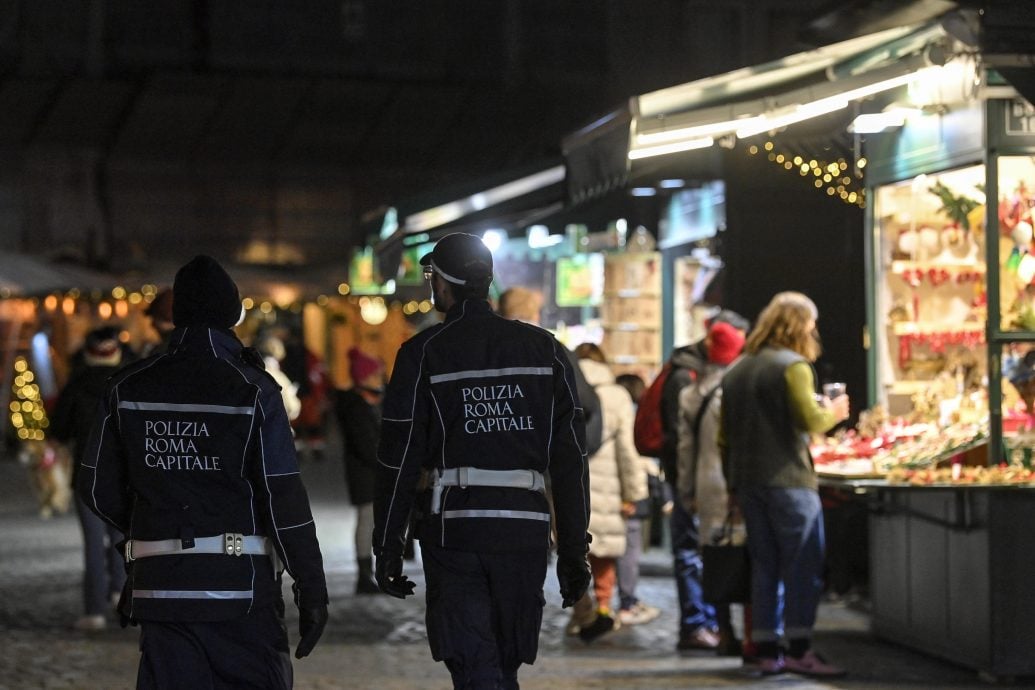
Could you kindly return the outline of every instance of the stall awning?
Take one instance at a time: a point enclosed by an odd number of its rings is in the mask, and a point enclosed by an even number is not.
[[[113,276],[71,264],[49,262],[42,258],[13,252],[3,252],[0,256],[0,298],[42,296],[50,293],[67,291],[75,289],[85,292],[110,290],[119,283]]]
[[[521,230],[563,209],[564,196],[565,166],[559,161],[551,161],[535,167],[511,171],[489,178],[482,178],[478,183],[437,192],[432,199],[406,201],[378,216],[382,220],[381,239],[374,247],[380,273],[386,280],[396,274],[404,247],[408,244],[430,242],[452,232],[469,232],[477,234],[491,228],[509,233]]]
[[[565,139],[564,151],[569,167],[569,202],[576,203],[595,197],[637,176],[638,161],[671,153],[708,150],[720,143],[772,131],[848,108],[851,103],[904,86],[916,80],[919,69],[943,64],[948,56],[943,48],[951,39],[940,22],[889,29],[796,54],[771,62],[640,95],[619,110]]]

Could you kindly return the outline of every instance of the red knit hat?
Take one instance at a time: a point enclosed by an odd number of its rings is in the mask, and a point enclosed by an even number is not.
[[[356,347],[352,347],[348,351],[350,377],[355,385],[368,377],[380,371],[384,368],[383,363],[378,359],[364,353]]]
[[[716,322],[709,328],[708,357],[710,362],[723,366],[728,365],[740,355],[745,342],[745,334],[728,323],[722,322]]]

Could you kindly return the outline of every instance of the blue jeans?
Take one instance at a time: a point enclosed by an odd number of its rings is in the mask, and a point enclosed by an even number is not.
[[[686,511],[681,505],[680,501],[675,500],[670,517],[670,528],[675,579],[680,608],[680,634],[689,634],[703,626],[713,629],[716,625],[714,608],[704,602],[702,595],[702,562],[699,549],[699,539],[697,518]]]
[[[824,533],[821,504],[817,491],[805,488],[780,488],[747,486],[737,488],[737,499],[745,521],[749,552],[752,563],[752,640],[757,643],[778,641],[781,624],[781,605],[780,588],[783,584],[783,628],[787,639],[810,639],[822,590],[822,576],[824,561]]]

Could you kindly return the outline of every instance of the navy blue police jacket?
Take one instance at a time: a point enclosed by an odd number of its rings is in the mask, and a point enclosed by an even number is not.
[[[422,331],[401,345],[384,400],[376,484],[374,544],[375,554],[402,554],[412,510],[418,538],[451,549],[485,552],[503,552],[548,549],[550,541],[550,509],[544,493],[516,487],[454,486],[442,490],[440,511],[430,511],[431,490],[426,479],[432,470],[462,467],[496,470],[532,469],[548,476],[553,498],[559,548],[586,553],[589,501],[584,424],[571,366],[562,345],[546,330],[496,315],[485,300],[468,299],[453,306],[442,323]]]
[[[307,494],[300,477],[294,445],[278,385],[263,369],[242,359],[242,345],[230,330],[190,326],[174,332],[169,351],[127,366],[112,377],[85,450],[76,486],[80,496],[91,509],[134,541],[178,540],[187,547],[193,539],[233,533],[268,537],[297,587],[300,607],[326,605],[327,591],[321,555]],[[268,555],[192,554],[152,555],[131,561],[120,612],[134,619],[158,621],[214,621],[231,619],[281,602],[279,568]]]

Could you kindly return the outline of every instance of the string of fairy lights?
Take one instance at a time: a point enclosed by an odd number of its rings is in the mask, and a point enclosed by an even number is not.
[[[813,157],[783,150],[770,140],[760,146],[754,144],[747,148],[747,154],[754,156],[764,155],[771,162],[790,172],[795,172],[818,191],[824,192],[827,196],[836,198],[847,204],[865,208],[866,204],[866,194],[863,184],[863,171],[867,162],[865,158],[859,158],[853,167],[850,162],[843,157],[839,157],[835,160],[823,160]]]
[[[67,318],[82,312],[83,304],[97,317],[103,320],[127,318],[132,308],[141,308],[153,301],[159,291],[157,286],[148,284],[135,291],[119,286],[107,291],[83,291],[76,289],[29,299],[34,306],[42,306],[47,312],[64,314]],[[27,358],[19,355],[13,362],[14,369],[8,408],[9,421],[18,439],[22,441],[45,441],[49,422],[39,384]],[[387,319],[390,310],[399,310],[406,316],[429,313],[434,307],[430,300],[387,301],[381,296],[355,295],[347,283],[338,285],[338,294],[360,308],[360,317],[371,325],[379,325]],[[261,317],[272,318],[277,309],[300,312],[303,305],[297,302],[287,305],[279,305],[270,300],[258,300],[245,296],[241,305],[249,312],[257,311]],[[331,296],[321,295],[314,300],[319,307],[331,307]],[[120,340],[127,343],[131,334],[124,329],[120,334]]]
[[[20,356],[15,359],[14,366],[15,374],[12,385],[12,398],[9,406],[11,423],[19,440],[25,441],[32,440],[43,441],[46,437],[46,430],[50,424],[43,403],[39,387],[25,357]]]

